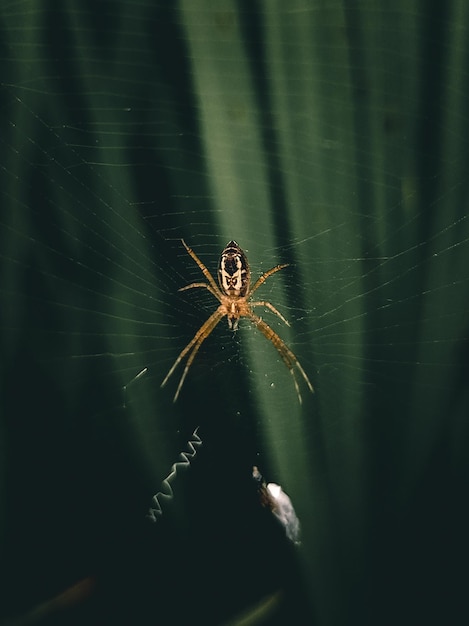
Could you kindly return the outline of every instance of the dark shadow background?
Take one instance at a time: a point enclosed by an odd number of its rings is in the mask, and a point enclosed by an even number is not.
[[[0,9],[0,192],[1,393],[0,458],[0,624],[237,624],[245,614],[249,624],[458,624],[467,620],[468,348],[468,12],[463,3],[396,3],[388,10],[375,2],[319,3],[298,1],[285,8],[255,2],[211,3],[25,2]],[[171,403],[177,377],[162,391],[158,386],[175,356],[213,307],[211,301],[183,299],[176,289],[199,276],[178,243],[184,236],[212,268],[230,234],[226,227],[238,220],[259,272],[279,262],[291,262],[283,299],[298,334],[294,348],[316,385],[316,395],[293,407],[289,378],[276,400],[266,401],[264,376],[221,325],[204,348],[176,406]],[[250,473],[254,463],[289,492],[303,522],[303,547],[291,546],[273,517],[260,506]],[[155,526],[144,519],[149,503],[197,425],[204,444],[172,485],[176,496]],[[268,199],[266,206],[241,206],[233,218],[231,177],[217,177],[216,141],[237,188],[257,189],[245,172],[262,162]],[[214,115],[207,102],[233,98],[239,76],[248,74],[253,90]],[[256,121],[258,150],[250,149],[251,119]],[[223,129],[232,123],[240,142],[227,141]],[[148,363],[150,374],[122,389]]]

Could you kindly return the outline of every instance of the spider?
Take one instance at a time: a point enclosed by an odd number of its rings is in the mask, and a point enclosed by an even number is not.
[[[268,301],[252,301],[251,298],[258,288],[273,274],[286,267],[289,264],[280,264],[270,269],[261,275],[251,288],[250,283],[251,275],[246,255],[235,241],[230,241],[221,253],[218,269],[219,288],[212,275],[195,253],[185,242],[181,240],[187,252],[197,264],[209,283],[194,282],[178,290],[183,291],[194,288],[205,288],[221,303],[218,307],[198,330],[193,338],[181,352],[165,377],[161,385],[163,387],[184,357],[189,354],[186,365],[177,388],[173,401],[176,402],[190,367],[202,343],[211,333],[223,317],[227,317],[229,328],[236,332],[240,317],[248,317],[262,333],[275,347],[292,375],[300,405],[302,401],[298,384],[295,374],[295,367],[299,370],[310,391],[313,392],[313,387],[307,375],[294,354],[272,328],[260,317],[253,312],[254,307],[265,307],[280,318],[289,327],[290,325],[283,315]]]

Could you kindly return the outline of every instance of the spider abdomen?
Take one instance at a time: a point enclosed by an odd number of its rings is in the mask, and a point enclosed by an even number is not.
[[[241,297],[245,297],[249,290],[250,278],[250,271],[247,259],[245,254],[235,241],[230,241],[222,252],[219,263],[218,276],[220,287],[223,293],[228,296]]]

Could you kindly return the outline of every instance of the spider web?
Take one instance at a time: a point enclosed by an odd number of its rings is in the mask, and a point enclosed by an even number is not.
[[[34,605],[115,558],[115,544],[138,529],[151,498],[197,425],[205,445],[197,460],[201,478],[184,477],[164,531],[173,540],[150,547],[142,538],[138,557],[126,555],[126,565],[160,559],[179,580],[185,569],[177,531],[188,527],[192,553],[220,568],[215,546],[222,545],[224,564],[233,560],[231,576],[244,578],[244,592],[238,606],[219,590],[203,606],[216,621],[277,586],[289,588],[283,577],[294,571],[308,591],[319,623],[339,623],[364,601],[345,572],[353,565],[366,589],[379,552],[389,569],[375,592],[376,608],[386,599],[386,581],[403,574],[399,564],[436,502],[442,497],[450,518],[462,519],[456,496],[466,476],[468,276],[468,153],[467,8],[453,1],[443,9],[413,3],[386,9],[373,2],[323,5],[297,0],[286,8],[265,3],[109,3],[5,3],[2,9],[1,182],[2,373],[5,453],[3,498],[9,513],[1,527],[10,575],[6,613]],[[178,293],[184,285],[204,279],[180,243],[183,237],[214,275],[223,245],[234,238],[248,255],[253,278],[281,262],[290,264],[260,287],[258,297],[272,302],[290,322],[290,329],[267,311],[261,314],[294,352],[316,387],[313,397],[299,380],[304,403],[298,406],[291,377],[273,346],[244,319],[234,334],[223,320],[203,345],[190,370],[177,405],[172,402],[181,367],[162,390],[159,385],[176,357],[218,304],[204,289]],[[301,568],[282,556],[277,576],[262,569],[263,585],[238,564],[244,558],[255,569],[266,556],[245,529],[243,548],[225,538],[254,524],[243,512],[244,480],[258,461],[292,498],[305,534]],[[449,529],[439,515],[412,553],[401,590],[405,598],[413,576],[421,576],[431,534]],[[82,532],[68,562],[59,549],[53,549],[54,572],[35,587],[47,540],[56,547],[76,528]],[[403,535],[387,544],[385,538],[403,519],[409,523],[396,557],[391,554]],[[15,550],[35,557],[28,576],[13,564]],[[179,597],[169,582],[160,586],[171,610]],[[27,529],[31,509],[42,519],[35,534]],[[106,547],[94,558],[92,548],[104,537]],[[344,600],[341,609],[329,605],[337,592]],[[196,511],[204,511],[201,521],[183,521]],[[190,598],[195,605],[202,587],[195,585]],[[225,534],[213,527],[213,519],[221,519]],[[154,609],[147,598],[140,615]],[[436,563],[447,563],[437,550]]]

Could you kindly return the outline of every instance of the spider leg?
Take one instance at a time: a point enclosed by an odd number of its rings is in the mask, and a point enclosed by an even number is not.
[[[204,340],[209,336],[216,326],[225,315],[224,309],[220,306],[206,321],[199,329],[196,333],[193,338],[181,352],[161,384],[161,387],[165,386],[168,380],[176,368],[188,352],[192,351],[189,356],[184,370],[176,391],[173,402],[176,402],[186,376],[194,358]]]
[[[296,392],[301,405],[302,400],[294,368],[297,367],[311,392],[313,393],[314,391],[313,387],[306,373],[292,351],[291,351],[273,329],[258,316],[251,312],[248,317],[255,323],[257,327],[264,335],[275,347],[292,375]]]
[[[264,273],[258,278],[250,292],[251,297],[258,287],[259,287],[272,275],[277,272],[286,267],[290,265],[288,264],[281,264],[272,268]]]
[[[187,245],[183,239],[181,240],[185,248],[188,253],[196,263],[201,270],[211,286],[215,293],[219,293],[219,290],[215,281],[213,277],[207,268],[191,248]],[[220,299],[217,295],[217,299],[221,300]]]
[[[251,302],[249,303],[250,307],[262,306],[267,308],[273,312],[275,314],[288,326],[290,326],[289,322],[286,319],[270,302],[266,301],[259,301],[255,302]]]
[[[193,288],[205,288],[216,298],[221,302],[221,297],[218,290],[216,291],[214,290],[212,286],[206,283],[193,283],[179,289],[177,290],[180,291],[184,291]]]

